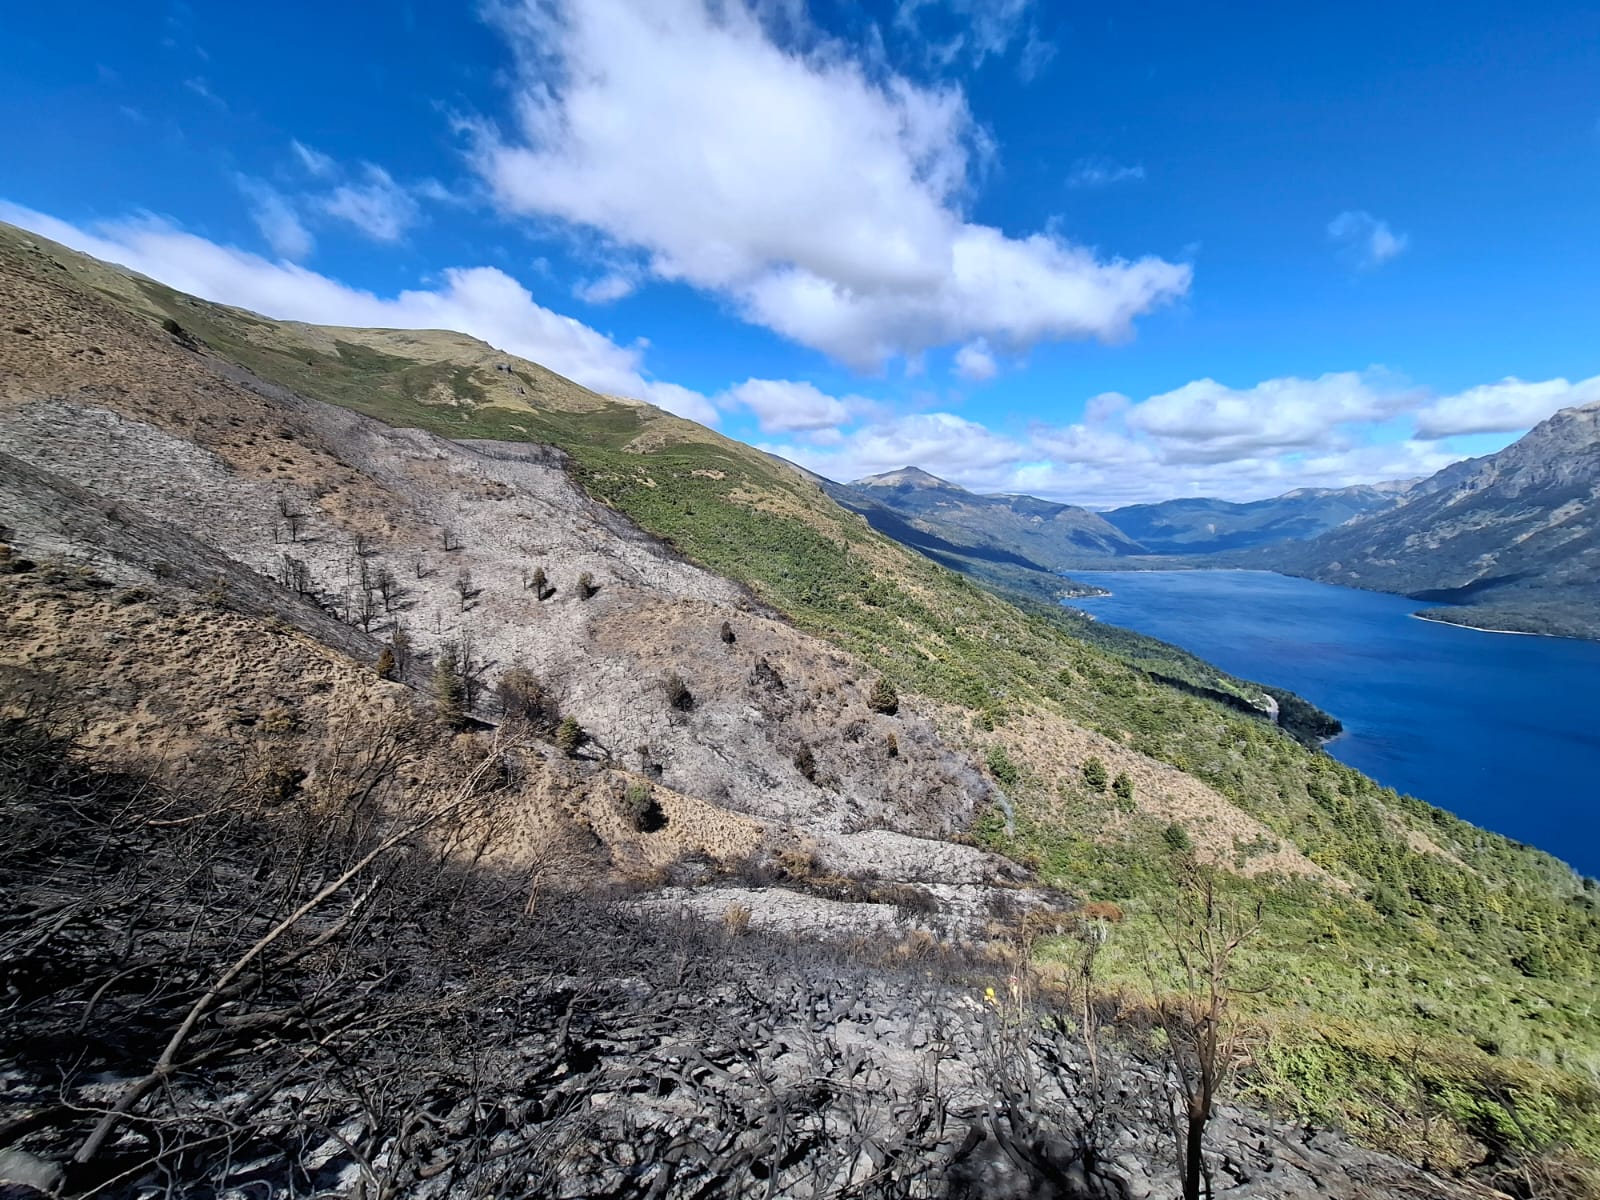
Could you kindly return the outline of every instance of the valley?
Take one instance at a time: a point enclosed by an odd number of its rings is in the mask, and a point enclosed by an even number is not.
[[[621,1194],[645,1172],[672,1196],[728,1174],[751,1189],[821,1195],[880,1174],[911,1196],[963,1179],[961,1195],[1025,1195],[1072,1169],[1084,1195],[1176,1195],[1167,1107],[1188,1060],[1160,1058],[1185,1003],[1181,969],[1159,953],[1162,923],[1201,877],[1262,928],[1242,957],[1238,1014],[1259,1044],[1217,1126],[1219,1180],[1355,1199],[1367,1187],[1477,1197],[1536,1175],[1586,1187],[1600,1156],[1598,909],[1592,885],[1559,861],[1387,787],[1316,749],[1320,713],[1289,737],[1255,685],[1183,652],[1074,618],[1045,584],[1068,545],[1116,554],[1128,537],[1084,510],[957,498],[987,524],[922,513],[928,556],[784,461],[646,404],[604,396],[461,334],[308,326],[207,302],[7,227],[0,230],[0,457],[8,802],[33,839],[7,865],[17,962],[78,953],[92,972],[31,971],[7,1041],[44,1050],[8,1066],[7,1137],[84,1192],[139,1170],[176,1128],[187,1166],[242,1186],[286,1129],[307,1145],[305,1185],[496,1193],[499,1154]],[[386,1072],[439,1029],[494,1047],[492,1120],[447,1071],[391,1106],[353,1048],[375,1044]],[[333,1032],[318,996],[352,1039],[319,1083],[297,1073]],[[138,874],[146,860],[174,872],[209,844],[216,855],[198,883]],[[347,890],[370,861],[389,862],[407,890]],[[249,996],[234,985],[283,935],[293,944]],[[130,873],[76,906],[102,851]],[[75,1072],[57,1051],[91,1026],[94,1072]],[[476,1149],[446,1155],[416,1130],[438,1123]],[[76,839],[54,840],[56,811],[83,823]],[[44,695],[72,707],[59,726],[44,719]],[[209,909],[238,915],[198,939]],[[314,919],[271,931],[311,901]],[[364,1025],[368,992],[388,1017]],[[635,1135],[634,1161],[605,1158]]]

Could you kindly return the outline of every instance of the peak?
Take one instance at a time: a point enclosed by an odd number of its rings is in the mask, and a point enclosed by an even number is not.
[[[942,479],[920,468],[913,466],[907,466],[897,470],[864,477],[854,481],[855,486],[886,487],[908,486],[927,488],[937,488],[955,491],[964,491],[959,486]]]

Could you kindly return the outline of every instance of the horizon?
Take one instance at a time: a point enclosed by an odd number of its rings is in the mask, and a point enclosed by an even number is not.
[[[1101,20],[1063,16],[1034,1],[903,0],[878,6],[509,1],[469,12],[424,3],[381,14],[320,13],[314,39],[298,13],[197,12],[181,4],[21,12],[0,61],[6,161],[0,218],[209,299],[306,323],[456,330],[541,364],[595,390],[649,401],[833,479],[855,479],[911,462],[979,494],[1022,494],[1096,509],[1199,496],[1238,502],[1420,476],[1503,447],[1554,411],[1600,397],[1589,319],[1600,297],[1587,192],[1600,172],[1600,16],[1572,4],[1518,14],[1462,9],[1448,27],[1392,8],[1316,13],[1199,14],[1160,6]]]

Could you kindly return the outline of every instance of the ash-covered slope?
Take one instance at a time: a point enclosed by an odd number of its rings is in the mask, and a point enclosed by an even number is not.
[[[1484,627],[1600,637],[1600,402],[1560,411],[1501,452],[1451,465],[1414,487],[1399,507],[1358,520],[1305,543],[1263,552],[1272,567],[1329,582],[1406,594],[1420,600],[1450,604],[1428,615]]]
[[[0,348],[0,520],[13,562],[76,563],[108,584],[193,588],[233,611],[288,624],[335,650],[373,664],[385,645],[401,643],[399,672],[425,688],[431,663],[452,650],[466,662],[479,714],[497,716],[491,690],[513,668],[532,673],[558,713],[576,720],[588,738],[583,755],[604,767],[610,784],[587,790],[574,819],[607,842],[620,873],[648,873],[692,852],[725,863],[802,846],[822,870],[853,871],[869,862],[884,878],[945,884],[952,874],[975,892],[951,902],[978,904],[985,884],[1017,872],[1000,858],[934,840],[966,827],[993,785],[935,734],[930,712],[911,697],[892,715],[867,705],[875,672],[832,645],[794,629],[740,586],[694,565],[573,485],[565,455],[540,443],[446,439],[301,396],[205,352],[192,335],[131,316],[97,289],[75,286],[52,264],[68,252],[30,248],[0,242],[8,334]],[[646,837],[618,817],[607,791],[654,790],[672,816]],[[91,692],[113,687],[117,659],[99,669],[79,658],[62,668]],[[546,386],[601,414],[624,408],[551,375]],[[160,719],[138,704],[122,736],[160,738]],[[158,660],[170,647],[155,643],[144,650]]]

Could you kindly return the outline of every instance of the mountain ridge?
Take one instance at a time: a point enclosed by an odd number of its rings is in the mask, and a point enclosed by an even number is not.
[[[1490,1155],[1483,1138],[1536,1116],[1590,1157],[1600,1159],[1600,1102],[1580,1071],[1600,1046],[1583,1001],[1593,992],[1600,933],[1591,898],[1568,867],[1382,787],[1287,738],[1270,720],[1160,683],[1138,662],[1087,642],[1058,604],[1005,599],[891,540],[779,460],[645,405],[610,400],[478,342],[457,359],[416,331],[313,330],[210,304],[147,281],[97,288],[92,263],[0,228],[0,274],[10,337],[0,343],[0,441],[31,472],[0,472],[7,618],[0,626],[0,678],[46,677],[87,704],[94,739],[175,746],[174,760],[250,781],[278,805],[326,787],[368,740],[339,714],[392,703],[436,722],[450,711],[411,685],[465,654],[475,686],[457,730],[429,734],[414,767],[443,769],[519,710],[532,720],[496,786],[496,815],[522,839],[499,850],[515,866],[559,832],[575,863],[622,888],[625,903],[677,905],[717,925],[921,943],[923,917],[980,938],[1012,912],[1040,970],[1073,979],[1072,939],[1017,913],[1050,910],[1051,887],[1106,915],[1101,977],[1129,998],[1145,987],[1176,845],[1216,868],[1236,895],[1271,912],[1251,965],[1271,972],[1273,995],[1241,999],[1266,1039],[1252,1076],[1305,1122],[1338,1124],[1388,1147],[1427,1128],[1433,1158],[1467,1173]],[[398,680],[379,678],[383,649],[414,656]],[[1382,1088],[1404,1068],[1425,1082],[1400,1096]],[[552,702],[574,727],[548,729]],[[378,586],[399,576],[398,608]]]

